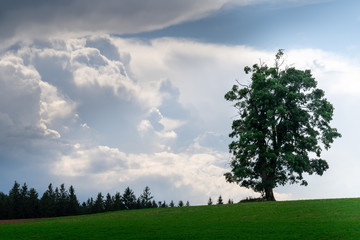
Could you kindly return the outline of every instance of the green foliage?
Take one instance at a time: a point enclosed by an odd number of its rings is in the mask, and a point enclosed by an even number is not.
[[[8,218],[8,196],[2,192],[0,192],[0,219],[4,219]]]
[[[113,211],[114,209],[114,204],[113,199],[110,194],[111,193],[107,193],[105,202],[104,203],[104,211]]]
[[[0,193],[0,219],[11,219],[32,218],[47,217],[72,216],[82,214],[88,214],[122,210],[130,210],[148,208],[162,208],[173,207],[175,206],[174,201],[171,201],[169,206],[165,201],[157,204],[152,195],[148,186],[146,186],[142,194],[137,199],[132,189],[128,186],[122,195],[118,192],[113,196],[109,193],[106,194],[105,199],[101,192],[99,192],[95,200],[91,197],[80,205],[72,185],[67,191],[64,184],[62,184],[54,190],[52,184],[49,184],[48,188],[44,193],[40,200],[38,194],[34,188],[27,189],[29,188],[25,182],[22,187],[15,181],[14,185],[7,195],[1,192]],[[189,200],[187,201],[185,206],[190,206]],[[181,206],[185,205],[181,200]]]
[[[103,197],[101,192],[99,192],[95,201],[94,205],[93,209],[94,207],[94,211],[92,212],[99,213],[100,213],[104,211],[104,204]]]
[[[246,66],[244,70],[247,74],[252,74],[250,86],[236,85],[224,96],[226,100],[233,102],[238,111],[239,118],[233,121],[232,130],[229,136],[235,139],[228,147],[233,156],[231,163],[232,172],[224,174],[227,181],[237,183],[242,186],[264,194],[267,200],[275,200],[272,189],[280,185],[284,185],[289,182],[307,185],[307,181],[303,179],[303,173],[322,175],[329,167],[326,161],[320,157],[323,149],[329,149],[335,138],[342,136],[336,130],[330,126],[334,109],[325,97],[323,90],[317,88],[317,83],[308,69],[304,71],[291,68],[280,69],[282,63],[283,50],[279,50],[276,56],[274,67],[254,64],[252,68]]]
[[[120,193],[118,191],[115,195],[114,197],[113,195],[113,206],[114,210],[121,210],[125,209],[125,207],[122,201],[122,197]]]
[[[12,189],[9,191],[8,204],[8,214],[9,218],[16,218],[21,216],[21,209],[22,197],[20,191],[20,184],[15,181],[15,182]]]
[[[122,199],[125,209],[129,210],[131,209],[135,209],[136,204],[136,200],[137,200],[135,195],[133,191],[128,187],[127,187],[124,192]]]
[[[75,191],[72,185],[71,185],[69,189],[68,201],[67,210],[67,214],[76,215],[80,213],[80,206],[79,202],[75,193]]]
[[[40,200],[40,201],[42,216],[48,217],[52,217],[56,216],[56,195],[54,191],[51,183],[50,183],[47,190],[44,193]]]
[[[151,196],[150,188],[147,186],[146,186],[142,194],[139,198],[141,203],[141,208],[148,208],[152,207],[152,205],[151,201],[153,198],[152,194]]]
[[[122,211],[72,217],[67,217],[14,224],[0,225],[0,240],[19,239],[90,239],[207,239],[229,239],[256,240],[260,239],[275,240],[291,240],[340,239],[358,239],[360,235],[360,199],[334,199],[330,200],[295,201],[281,202],[259,202],[224,205],[192,207],[147,209],[131,211]]]

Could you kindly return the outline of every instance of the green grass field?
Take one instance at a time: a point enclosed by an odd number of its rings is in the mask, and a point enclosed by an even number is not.
[[[360,199],[333,199],[331,200],[319,200],[272,202],[245,203],[230,205],[189,207],[124,211],[74,217],[57,218],[21,223],[0,225],[0,239],[10,240],[15,239],[268,239],[285,240],[298,239],[360,239]]]

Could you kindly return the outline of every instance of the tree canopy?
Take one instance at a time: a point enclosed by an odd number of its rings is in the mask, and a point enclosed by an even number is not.
[[[321,158],[322,149],[329,149],[335,138],[342,136],[336,129],[329,126],[333,116],[334,108],[325,97],[325,92],[317,87],[317,81],[313,78],[310,70],[299,70],[292,67],[281,69],[283,62],[283,50],[279,50],[276,55],[274,67],[269,67],[264,64],[255,64],[251,67],[244,67],[245,74],[251,74],[251,81],[248,86],[237,83],[225,96],[225,100],[233,102],[238,111],[238,118],[232,122],[232,132],[228,135],[234,139],[229,146],[229,150],[232,155],[231,164],[231,172],[225,174],[226,180],[261,193],[268,200],[274,200],[273,189],[278,186],[288,183],[300,183],[307,186],[307,181],[303,179],[303,173],[322,175],[329,167],[327,161]]]

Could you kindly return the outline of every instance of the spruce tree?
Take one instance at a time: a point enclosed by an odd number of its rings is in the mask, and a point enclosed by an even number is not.
[[[52,184],[50,183],[47,190],[44,192],[40,200],[41,215],[44,217],[52,217],[56,216],[56,199],[55,192],[54,192]]]
[[[8,217],[8,196],[2,192],[0,192],[0,219],[7,219]]]
[[[18,203],[19,215],[18,214],[17,218],[28,218],[30,217],[29,212],[29,207],[27,206],[28,202],[29,194],[28,187],[26,183],[24,183],[20,190],[20,199]]]
[[[223,200],[221,195],[220,195],[217,202],[218,205],[222,205],[223,204]]]
[[[15,181],[15,182],[12,188],[9,192],[8,200],[9,214],[9,218],[14,218],[12,219],[19,218],[21,209],[20,210],[21,205],[20,204],[21,200],[20,191],[20,184]]]
[[[94,213],[100,213],[104,211],[104,205],[103,196],[101,192],[99,192],[96,199],[94,203],[93,210]]]
[[[104,204],[104,209],[107,213],[107,211],[112,211],[114,210],[114,206],[113,199],[110,194],[111,193],[107,193],[106,198]]]
[[[134,209],[136,205],[136,201],[137,199],[133,191],[128,187],[127,187],[124,192],[122,198],[124,206],[125,209],[127,210]]]
[[[118,191],[113,197],[114,210],[116,211],[125,209],[125,207],[123,203],[121,194]]]
[[[79,214],[80,208],[79,202],[75,193],[75,191],[72,185],[71,185],[68,191],[69,194],[68,195],[67,213],[69,215],[75,215]]]
[[[56,198],[56,202],[57,216],[63,216],[67,215],[67,208],[69,200],[68,199],[68,193],[66,189],[64,184],[60,184],[60,189],[56,188],[55,193],[57,197]]]
[[[40,201],[38,198],[38,194],[36,190],[34,188],[30,188],[26,205],[27,209],[28,217],[33,218],[41,217],[40,216]]]
[[[152,204],[151,203],[151,199],[152,201],[153,197],[151,194],[150,189],[148,186],[146,186],[143,192],[140,197],[141,207],[144,208],[150,208]]]

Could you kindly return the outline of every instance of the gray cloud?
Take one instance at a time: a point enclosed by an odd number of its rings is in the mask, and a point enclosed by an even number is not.
[[[76,0],[72,1],[66,0],[44,1],[40,0],[34,1],[18,0],[10,1],[6,0],[1,2],[0,9],[0,24],[1,34],[0,39],[4,40],[17,36],[23,39],[43,36],[47,37],[59,34],[66,34],[103,33],[115,33],[119,34],[140,32],[163,28],[175,24],[188,20],[200,18],[212,11],[214,11],[222,7],[228,0],[215,1],[195,0],[176,1],[160,0],[154,0],[150,1],[146,0],[135,1],[131,0],[122,0],[118,1],[112,0],[97,1],[93,0]]]
[[[40,77],[36,70],[23,65],[21,58],[13,56],[8,56],[0,59],[0,133],[1,137],[0,142],[0,147],[3,151],[12,149],[15,143],[25,147],[33,140],[41,137],[45,135],[44,128],[42,129],[40,125],[40,95],[41,89],[39,83]]]
[[[15,41],[22,40],[30,40],[34,38],[44,38],[67,35],[74,36],[81,36],[93,34],[106,33],[121,34],[142,32],[165,28],[172,25],[202,18],[226,6],[243,5],[272,2],[278,4],[279,0],[169,0],[105,0],[101,1],[93,0],[54,0],[50,1],[42,0],[29,1],[25,0],[3,0],[0,4],[0,39],[3,45],[7,46]],[[296,4],[301,1],[287,0],[281,2]],[[311,3],[315,0],[308,0],[300,2],[303,4]]]

